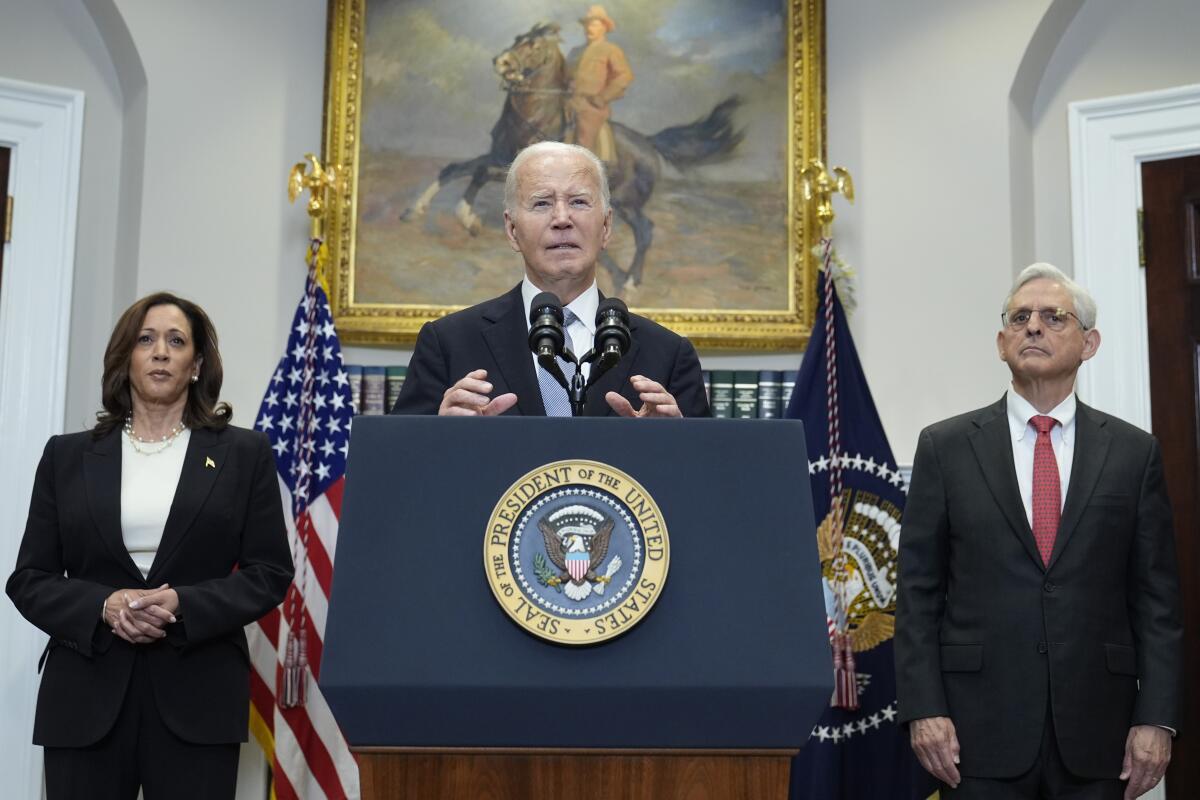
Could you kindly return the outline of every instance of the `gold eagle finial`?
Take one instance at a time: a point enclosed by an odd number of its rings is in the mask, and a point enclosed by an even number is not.
[[[806,202],[815,204],[816,217],[826,235],[830,225],[835,216],[832,204],[832,195],[840,193],[852,204],[854,200],[854,187],[851,175],[844,167],[834,166],[831,174],[826,169],[824,164],[819,158],[812,158],[800,173],[802,194]]]
[[[287,186],[289,201],[294,203],[304,190],[308,190],[310,195],[307,205],[308,213],[312,220],[312,238],[320,238],[322,223],[327,211],[329,192],[337,188],[339,176],[338,166],[323,166],[313,153],[304,154],[308,164],[302,161],[294,165],[289,173]],[[311,164],[311,171],[307,170]]]

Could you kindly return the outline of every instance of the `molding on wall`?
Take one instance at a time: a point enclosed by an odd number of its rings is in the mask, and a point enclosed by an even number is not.
[[[80,174],[84,100],[83,92],[0,79],[0,143],[13,149],[10,193],[15,197],[12,241],[5,256],[4,285],[0,289],[0,418],[7,421],[0,457],[0,482],[12,502],[0,504],[0,564],[13,565],[22,533],[36,464],[47,437],[63,430]],[[0,707],[5,708],[5,724],[0,730],[0,774],[5,776],[5,794],[16,797],[42,797],[42,761],[40,749],[30,744],[39,675],[35,668],[46,636],[26,622],[9,603],[1,603],[0,614]]]
[[[1099,306],[1098,327],[1104,335],[1099,353],[1080,370],[1079,392],[1086,402],[1150,431],[1151,427],[1148,349],[1144,271],[1138,266],[1137,211],[1141,204],[1140,163],[1200,153],[1200,84],[1159,91],[1070,103],[1068,107],[1074,278],[1091,291]]]

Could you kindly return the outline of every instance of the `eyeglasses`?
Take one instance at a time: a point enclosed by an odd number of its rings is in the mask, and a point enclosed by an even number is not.
[[[1024,330],[1034,315],[1038,315],[1043,326],[1049,330],[1057,332],[1065,329],[1070,318],[1074,318],[1082,330],[1088,330],[1075,314],[1060,308],[1045,308],[1041,309],[1018,309],[1002,313],[1002,321],[1004,325],[1013,330]]]

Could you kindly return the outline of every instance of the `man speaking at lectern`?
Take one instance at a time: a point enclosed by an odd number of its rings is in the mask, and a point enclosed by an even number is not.
[[[612,217],[604,165],[586,148],[555,142],[540,142],[520,151],[510,167],[505,186],[505,228],[510,246],[524,257],[525,279],[506,294],[426,324],[419,333],[403,387],[391,414],[570,416],[567,390],[537,363],[529,345],[530,303],[543,291],[556,295],[563,305],[566,345],[580,357],[592,348],[600,296],[596,283],[597,261],[610,236]],[[588,391],[586,416],[675,417],[710,416],[697,353],[686,339],[641,316],[629,314],[630,348]]]
[[[944,798],[1071,798],[1075,800],[1132,800],[1162,780],[1182,711],[1182,629],[1175,545],[1159,446],[1150,434],[1081,403],[1073,392],[1077,371],[1099,348],[1095,303],[1085,291],[1050,264],[1035,264],[1022,271],[1004,304],[997,348],[1012,375],[1012,387],[997,403],[925,428],[919,439],[901,532],[895,650],[900,722],[908,723],[913,747],[923,766],[948,786]]]

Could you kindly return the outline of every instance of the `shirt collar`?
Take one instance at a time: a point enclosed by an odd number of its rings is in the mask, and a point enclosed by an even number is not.
[[[574,312],[579,321],[593,336],[595,332],[595,318],[599,303],[599,295],[597,283],[594,279],[589,288],[564,307]],[[542,290],[535,286],[527,276],[522,279],[521,290],[526,317],[527,329],[529,329],[528,310],[533,300]]]
[[[1030,418],[1039,414],[1036,408],[1010,386],[1007,395],[1006,405],[1009,424],[1014,441],[1022,441],[1026,433],[1030,428],[1029,422]],[[1077,398],[1073,392],[1046,415],[1057,419],[1063,431],[1073,424],[1077,409]]]

